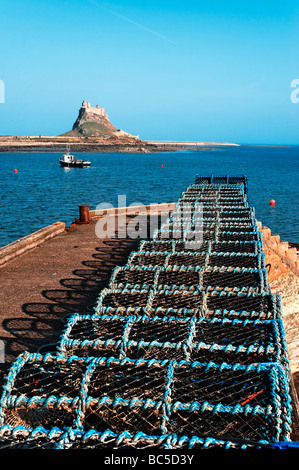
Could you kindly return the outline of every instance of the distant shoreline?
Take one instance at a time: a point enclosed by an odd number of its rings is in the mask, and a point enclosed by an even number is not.
[[[148,153],[167,152],[176,152],[184,150],[197,150],[202,151],[207,150],[211,150],[211,147],[221,146],[235,146],[235,144],[217,143],[202,143],[198,144],[194,142],[177,142],[165,141],[161,142],[157,141],[148,141],[120,139],[116,142],[112,141],[97,142],[95,141],[79,141],[39,138],[21,138],[5,140],[0,138],[0,153],[9,152],[15,153],[34,152],[65,152],[69,145],[71,153],[79,152],[100,153]]]
[[[81,144],[71,144],[70,153],[82,152],[89,153],[146,153],[169,152],[175,152],[183,150],[186,150],[186,147],[170,146],[163,146],[142,144],[142,145],[119,144],[115,145],[111,144],[110,145],[96,144]],[[8,152],[15,153],[37,153],[41,152],[58,153],[66,153],[66,145],[53,144],[49,145],[30,145],[0,145],[0,153],[4,153]]]
[[[71,152],[105,153],[145,153],[174,152],[190,150],[199,151],[209,151],[215,148],[242,147],[288,147],[292,145],[254,144],[238,144],[226,142],[210,142],[188,141],[148,141],[129,139],[118,139],[115,141],[104,139],[102,141],[96,140],[75,139],[77,140],[44,136],[40,137],[36,136],[34,137],[0,136],[0,153],[32,153],[45,152],[60,153],[65,152],[69,145]]]

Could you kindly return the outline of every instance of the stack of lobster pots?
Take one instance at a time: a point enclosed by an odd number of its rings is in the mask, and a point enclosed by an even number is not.
[[[271,294],[263,251],[262,235],[257,225],[254,208],[249,206],[247,177],[243,176],[197,176],[194,183],[183,191],[167,221],[154,233],[153,238],[141,241],[138,250],[131,253],[126,264],[115,268],[107,288],[100,292],[92,313],[70,315],[61,336],[56,354],[23,354],[12,368],[2,397],[0,415],[3,426],[12,427],[21,440],[12,419],[17,414],[26,430],[23,441],[32,437],[34,428],[39,425],[39,442],[52,442],[57,448],[106,446],[119,447],[198,448],[216,446],[231,448],[265,446],[290,439],[292,428],[288,354],[279,296]]]

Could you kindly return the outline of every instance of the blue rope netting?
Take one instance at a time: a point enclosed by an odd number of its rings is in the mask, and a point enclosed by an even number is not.
[[[140,432],[150,435],[154,433],[192,435],[197,431],[199,435],[225,435],[229,432],[232,440],[238,436],[240,427],[253,441],[260,440],[261,434],[268,441],[286,440],[291,428],[289,416],[285,414],[290,406],[287,382],[284,369],[280,363],[242,364],[210,363],[149,359],[134,360],[127,357],[123,359],[100,357],[55,356],[24,353],[10,371],[2,399],[2,406],[0,410],[0,419],[8,424],[17,416],[11,414],[11,410],[19,410],[19,417],[31,428],[37,424],[47,429],[63,423],[74,429],[86,432],[92,429],[103,433],[108,425],[113,432],[122,432],[125,425],[127,431],[133,433],[138,425]]]
[[[137,266],[119,267],[113,273],[110,283],[110,288],[122,289],[126,288],[135,290],[144,288],[160,290],[185,290],[194,291],[198,289],[204,291],[245,292],[270,293],[267,272],[265,269],[259,269],[232,267],[215,267],[183,266],[178,264],[164,267]],[[184,256],[179,255],[177,261],[184,261]]]
[[[62,335],[58,348],[58,352],[64,355],[93,356],[100,355],[117,357],[120,359],[128,356],[133,359],[154,357],[160,360],[170,359],[174,360],[201,361],[209,361],[233,363],[241,362],[245,364],[260,362],[279,362],[288,370],[287,350],[285,342],[283,324],[281,320],[249,321],[220,319],[216,318],[210,319],[190,317],[185,318],[167,317],[130,316],[126,317],[103,315],[82,315],[76,314],[71,316]]]
[[[57,449],[109,447],[116,448],[138,448],[151,447],[172,449],[187,448],[242,448],[269,446],[290,440],[292,431],[292,411],[289,387],[289,363],[284,326],[282,320],[280,296],[271,294],[263,251],[262,235],[256,222],[254,210],[247,201],[248,185],[247,176],[226,176],[196,177],[195,183],[183,191],[174,210],[150,240],[141,240],[138,250],[131,253],[125,265],[114,268],[108,287],[100,292],[92,314],[74,314],[67,318],[55,354],[22,353],[9,369],[0,402],[0,447]]]

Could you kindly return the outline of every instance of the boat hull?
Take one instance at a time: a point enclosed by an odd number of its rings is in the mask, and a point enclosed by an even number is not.
[[[77,167],[81,168],[90,166],[90,163],[80,162],[68,162],[60,161],[60,165],[63,167]]]

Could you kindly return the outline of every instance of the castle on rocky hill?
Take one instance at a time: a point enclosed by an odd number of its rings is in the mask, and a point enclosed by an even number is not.
[[[84,99],[77,118],[73,125],[72,130],[61,135],[73,136],[95,137],[111,137],[115,138],[138,139],[139,141],[139,136],[130,134],[120,129],[117,129],[110,121],[104,108],[100,108],[98,104],[93,108],[88,101],[87,103]]]

